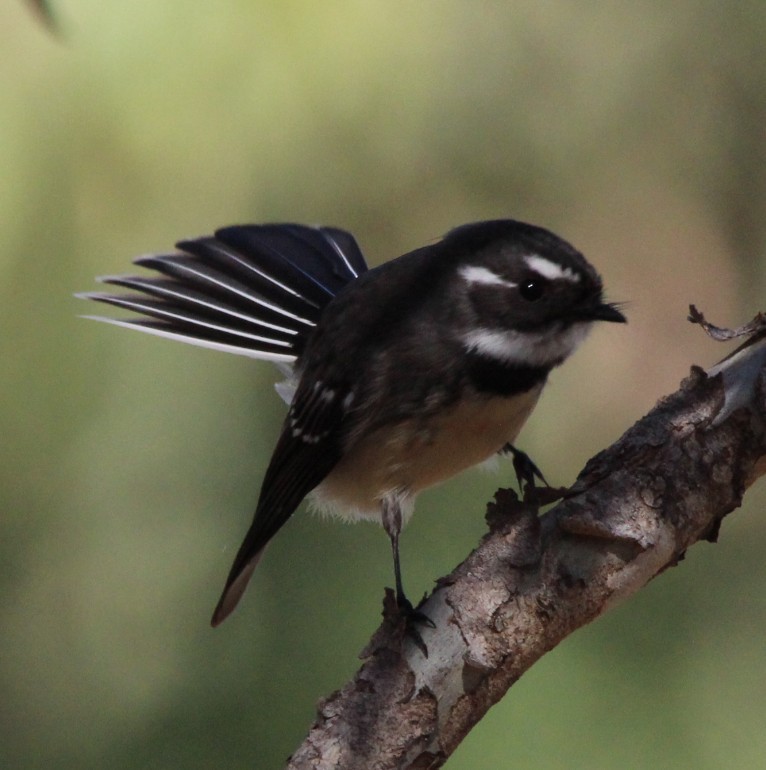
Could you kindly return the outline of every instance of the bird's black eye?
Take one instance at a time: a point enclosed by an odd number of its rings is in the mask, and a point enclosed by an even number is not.
[[[533,302],[539,300],[545,292],[547,282],[542,278],[536,277],[538,278],[529,278],[524,280],[520,283],[519,290],[521,295],[525,300]]]

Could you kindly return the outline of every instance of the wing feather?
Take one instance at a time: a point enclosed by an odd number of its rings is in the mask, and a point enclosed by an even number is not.
[[[220,624],[235,608],[266,545],[291,516],[302,500],[330,473],[341,457],[343,421],[345,412],[343,388],[338,387],[300,386],[288,414],[281,435],[265,475],[253,521],[237,553],[212,619],[212,626]]]

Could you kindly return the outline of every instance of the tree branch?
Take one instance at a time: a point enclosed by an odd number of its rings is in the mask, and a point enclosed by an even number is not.
[[[668,567],[676,565],[690,546],[702,539],[715,541],[722,518],[740,505],[745,490],[766,470],[766,344],[762,331],[707,373],[695,367],[677,392],[660,401],[651,412],[587,464],[564,501],[542,516],[507,490],[500,490],[487,512],[490,531],[471,555],[438,585],[421,609],[437,626],[421,630],[429,652],[427,659],[403,633],[392,612],[384,612],[384,621],[363,652],[364,663],[351,681],[320,704],[316,723],[288,763],[289,770],[435,768],[443,764],[467,733],[533,663],[576,629],[589,622],[637,590]],[[704,318],[694,310],[690,319],[705,326]]]

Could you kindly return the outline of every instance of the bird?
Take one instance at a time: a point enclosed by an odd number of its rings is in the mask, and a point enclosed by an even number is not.
[[[97,280],[128,292],[87,292],[78,296],[138,313],[138,318],[87,317],[171,339],[274,362],[286,378],[274,386],[289,408],[263,480],[253,520],[234,559],[210,624],[217,626],[236,608],[267,545],[307,497],[315,507],[350,521],[371,520],[381,523],[392,544],[396,605],[404,616],[418,616],[404,592],[399,555],[399,538],[420,492],[504,451],[527,457],[513,447],[516,437],[535,406],[550,373],[575,351],[596,321],[626,323],[618,304],[605,301],[601,277],[583,255],[566,241],[545,228],[512,219],[496,219],[457,226],[439,240],[370,269],[354,236],[341,228],[286,223],[233,225],[216,230],[213,235],[177,242],[175,252],[138,257],[133,263],[154,274],[105,276]]]

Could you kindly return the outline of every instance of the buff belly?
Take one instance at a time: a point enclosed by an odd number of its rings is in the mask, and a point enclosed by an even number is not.
[[[347,450],[342,460],[310,496],[316,508],[351,520],[360,519],[381,520],[381,499],[394,493],[403,503],[405,519],[411,511],[411,501],[417,493],[493,456],[508,442],[513,442],[536,404],[542,389],[541,385],[515,398],[487,397],[461,403],[424,425],[417,419],[404,421],[378,430]]]

